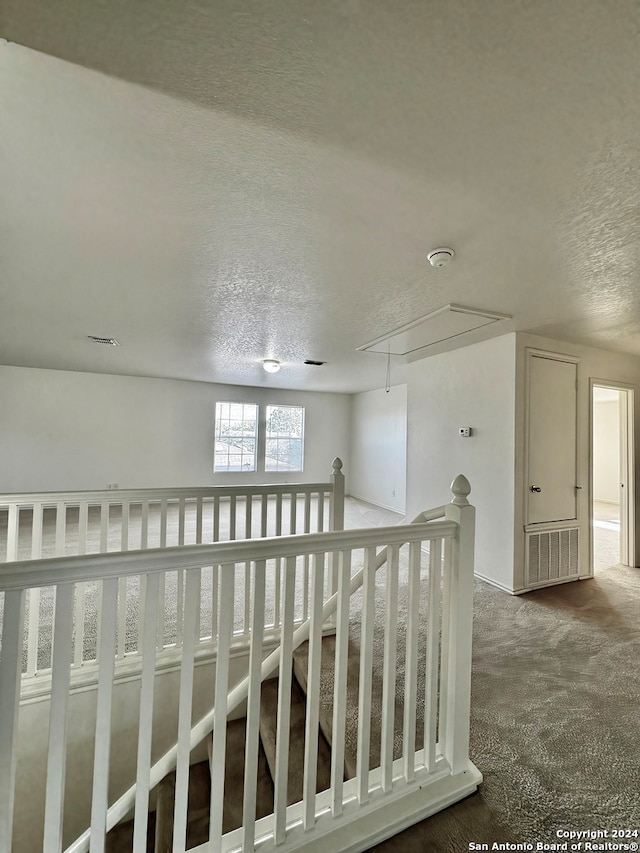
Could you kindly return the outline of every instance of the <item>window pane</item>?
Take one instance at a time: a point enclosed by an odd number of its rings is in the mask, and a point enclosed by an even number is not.
[[[266,448],[265,471],[303,471],[304,443],[304,408],[292,406],[267,406],[266,413]]]
[[[256,455],[258,416],[258,407],[254,404],[216,402],[214,472],[256,471]]]

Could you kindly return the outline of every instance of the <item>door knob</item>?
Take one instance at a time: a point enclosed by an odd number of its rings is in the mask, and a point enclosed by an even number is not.
[[[530,486],[530,491],[532,492],[539,493],[542,491],[541,487],[533,485]]]

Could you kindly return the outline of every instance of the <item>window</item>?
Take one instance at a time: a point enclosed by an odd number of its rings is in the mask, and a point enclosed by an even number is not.
[[[261,409],[257,404],[226,402],[216,402],[215,418],[214,472],[302,472],[304,465],[304,406],[269,405]]]
[[[281,406],[269,405],[266,409],[266,430],[265,471],[303,471],[303,463],[304,408],[296,406]]]
[[[258,406],[254,404],[223,402],[216,402],[214,472],[223,472],[256,471],[257,451],[258,413]]]

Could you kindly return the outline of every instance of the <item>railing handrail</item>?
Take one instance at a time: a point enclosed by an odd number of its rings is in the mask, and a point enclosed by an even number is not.
[[[269,554],[262,553],[257,557],[254,551],[249,559],[256,560],[272,557],[298,556],[341,549],[374,546],[380,544],[385,545],[375,559],[375,571],[387,561],[388,546],[420,541],[455,538],[459,525],[453,520],[440,521],[446,511],[445,506],[419,514],[414,521],[402,525],[283,537],[250,541],[253,546],[259,544],[268,549]],[[135,783],[107,809],[107,830],[123,819],[132,807],[135,799]],[[154,786],[176,766],[177,743],[157,760],[150,769],[150,786]],[[191,728],[191,745],[192,749],[213,730],[214,709],[210,709]],[[227,700],[227,714],[236,709],[248,696],[249,675],[229,692]],[[280,660],[278,647],[261,664],[261,681],[265,680],[277,669]],[[294,630],[292,638],[292,649],[296,648],[309,637],[311,620],[307,619]],[[80,853],[87,850],[91,831],[87,830],[66,849],[64,853]],[[323,603],[322,621],[329,619],[337,610],[340,593],[336,592]],[[351,579],[349,585],[349,598],[363,585],[364,569],[360,569]],[[165,549],[165,551],[219,550],[210,546],[185,546],[178,549]],[[225,542],[223,550],[242,552],[242,542]],[[320,542],[326,542],[329,538],[336,547],[319,547]],[[435,520],[423,520],[430,515],[435,515]],[[302,551],[298,546],[304,542],[308,543]],[[199,560],[192,567],[201,566]],[[244,558],[237,558],[236,562],[242,562]]]
[[[0,564],[0,591],[20,590],[66,583],[73,583],[133,575],[142,575],[186,569],[195,569],[210,565],[224,565],[293,556],[306,556],[314,553],[379,545],[401,544],[422,539],[454,537],[457,527],[454,521],[422,521],[422,514],[417,523],[371,528],[354,529],[220,542],[210,544],[177,546],[140,551],[114,552],[11,562]]]
[[[293,493],[299,494],[322,492],[328,496],[334,489],[333,483],[328,481],[313,483],[297,483],[230,485],[184,487],[158,487],[104,490],[87,490],[10,493],[0,494],[0,508],[16,505],[26,507],[36,503],[53,506],[61,501],[73,506],[86,502],[97,505],[107,500],[112,503],[135,502],[146,500],[177,500],[190,498],[241,497],[252,495],[261,496],[287,495]]]

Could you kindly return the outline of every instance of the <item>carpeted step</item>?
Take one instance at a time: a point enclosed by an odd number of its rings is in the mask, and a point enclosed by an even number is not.
[[[131,853],[133,846],[133,820],[129,820],[119,824],[107,833],[105,844],[105,853]],[[147,850],[152,853],[154,847],[155,825],[155,812],[150,812],[147,831]]]
[[[305,725],[306,715],[306,697],[295,677],[292,681],[292,690],[288,779],[288,805],[301,801],[303,793]],[[265,681],[262,686],[260,732],[268,765],[273,778],[275,774],[278,690],[279,680],[276,678]],[[329,745],[321,731],[318,731],[318,761],[316,781],[316,792],[324,791],[330,787],[331,753]]]
[[[187,849],[203,843],[208,840],[208,830],[210,799],[210,775],[208,762],[204,761],[190,766],[187,823]],[[176,775],[174,770],[158,784],[156,814],[156,828],[154,853],[170,853],[173,849],[173,837]]]
[[[246,719],[229,721],[227,728],[223,825],[223,832],[227,833],[242,825],[242,813],[244,782],[244,762]],[[190,771],[187,831],[187,849],[206,843],[209,838],[209,818],[211,794],[211,777],[209,760],[191,766]],[[175,791],[175,773],[170,773],[158,786],[155,853],[171,853],[173,846],[173,834]],[[256,818],[263,817],[273,812],[273,787],[263,750],[260,749],[258,760],[258,784],[256,810]]]
[[[359,651],[350,641],[349,645],[347,677],[347,716],[345,734],[345,779],[353,778],[356,774],[358,706],[359,686]],[[322,647],[319,704],[319,720],[320,728],[328,743],[332,744],[333,703],[336,635],[328,635],[323,638]],[[293,653],[295,676],[306,693],[308,676],[308,643],[304,642]],[[371,761],[377,760],[371,767],[380,766],[380,736],[372,730]]]
[[[223,825],[223,834],[239,828],[243,822],[244,772],[246,735],[246,717],[228,722],[227,728]],[[256,805],[255,820],[273,813],[274,796],[273,783],[270,775],[264,750],[259,742]],[[209,749],[211,759],[211,739]]]

